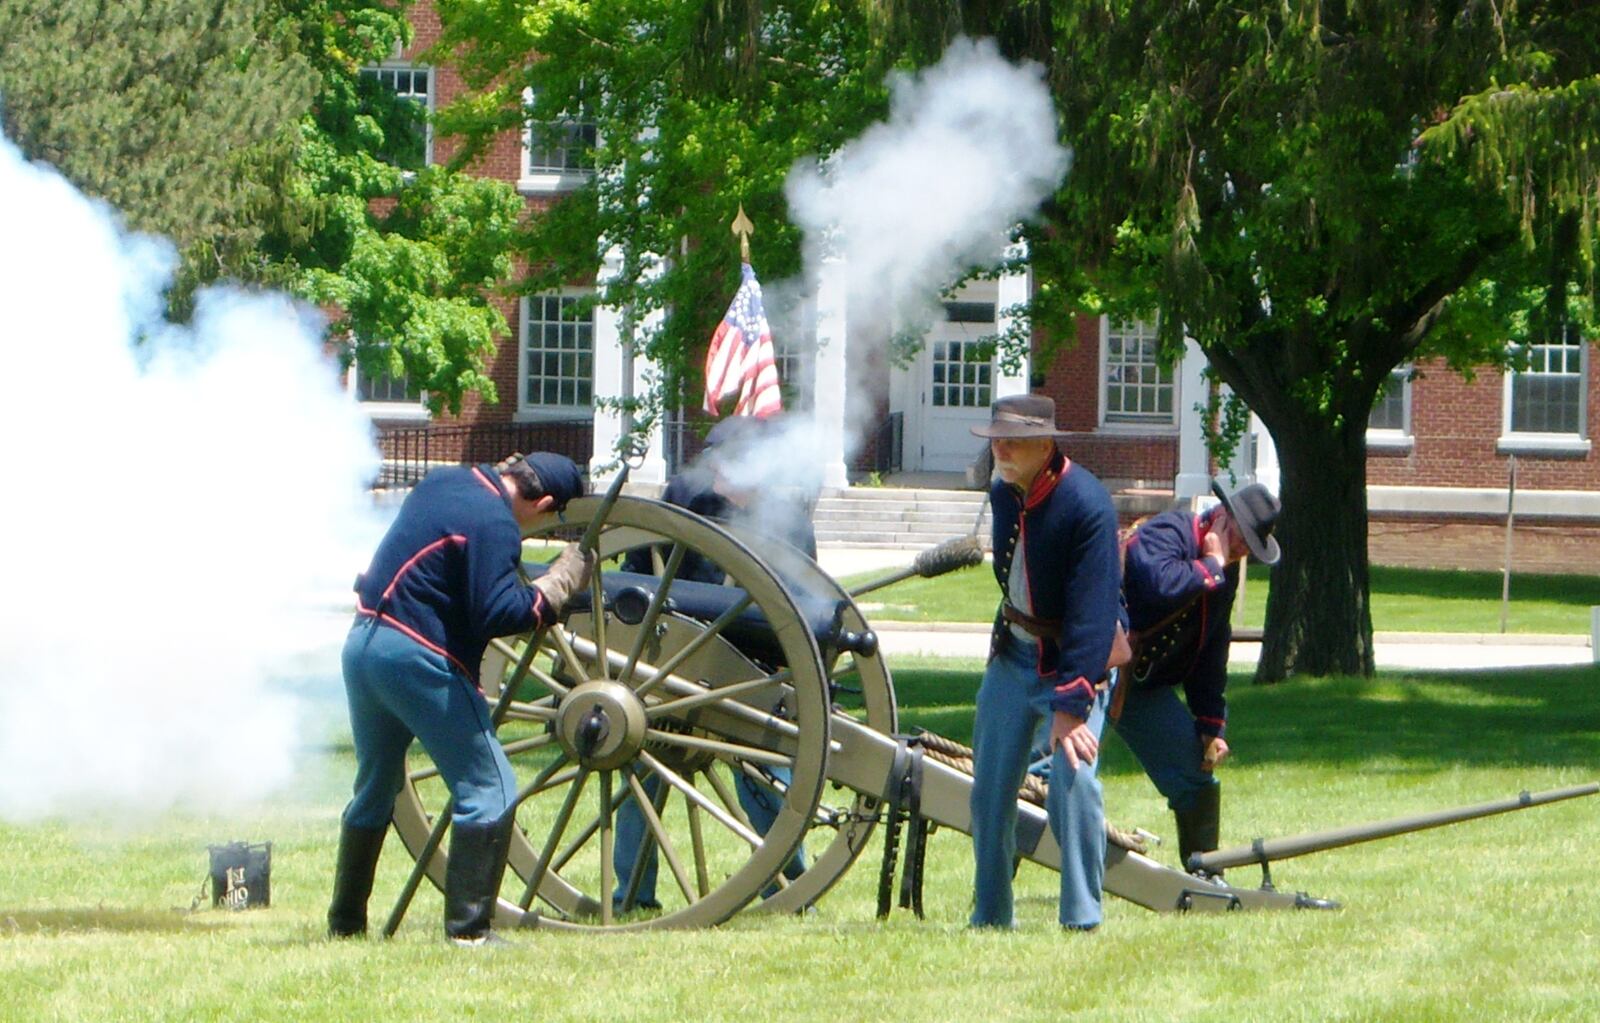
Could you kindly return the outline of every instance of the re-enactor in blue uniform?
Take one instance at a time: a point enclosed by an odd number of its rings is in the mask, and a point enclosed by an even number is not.
[[[584,488],[577,466],[563,456],[538,452],[500,471],[488,465],[440,468],[429,473],[409,495],[356,586],[357,613],[343,651],[343,665],[357,764],[353,798],[344,811],[334,896],[329,911],[330,934],[344,936],[365,933],[367,901],[383,839],[404,780],[405,754],[413,738],[420,740],[451,790],[453,815],[445,889],[446,934],[464,944],[487,939],[510,836],[516,779],[495,734],[478,680],[478,665],[491,638],[527,631],[554,622],[567,598],[587,580],[591,556],[570,545],[531,587],[519,577],[522,530],[559,511]]]
[[[1048,717],[1052,768],[1046,809],[1052,832],[1061,850],[1059,921],[1063,927],[1086,931],[1100,924],[1105,841],[1103,800],[1096,770],[1109,690],[1116,682],[1108,664],[1120,615],[1117,521],[1109,493],[1089,471],[1068,461],[1057,449],[1054,401],[1040,395],[1006,397],[995,403],[990,424],[971,431],[990,439],[998,478],[991,487],[994,568],[1003,596],[975,714],[971,820],[975,862],[975,902],[970,921],[973,927],[1010,927],[1013,920],[1012,882],[1018,790],[1024,778],[1036,725]]]
[[[1253,552],[1266,564],[1276,563],[1279,548],[1270,533],[1278,511],[1277,501],[1258,483],[1229,496],[1218,487],[1215,491],[1223,503],[1200,515],[1179,511],[1164,512],[1140,523],[1125,546],[1123,591],[1130,623],[1133,657],[1112,713],[1113,724],[1171,808],[1176,819],[1180,862],[1186,866],[1191,855],[1217,848],[1220,818],[1220,786],[1213,769],[1227,757],[1225,692],[1231,631],[1230,617],[1246,554]],[[1184,702],[1175,692],[1184,689]]]

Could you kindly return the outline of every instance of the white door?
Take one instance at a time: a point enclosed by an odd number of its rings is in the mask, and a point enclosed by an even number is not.
[[[970,428],[988,421],[993,397],[995,371],[992,355],[986,358],[978,354],[980,339],[994,335],[993,318],[988,322],[939,322],[930,331],[919,359],[920,470],[964,472],[980,453],[986,441],[972,435]]]

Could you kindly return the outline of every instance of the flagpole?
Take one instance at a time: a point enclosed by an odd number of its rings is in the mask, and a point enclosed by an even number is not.
[[[749,238],[754,230],[754,226],[743,209],[741,202],[732,225],[732,231],[740,240],[741,261],[745,264],[751,264],[751,256]]]

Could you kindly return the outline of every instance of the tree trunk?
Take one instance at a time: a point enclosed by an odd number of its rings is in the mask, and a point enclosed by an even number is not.
[[[1271,684],[1295,674],[1319,676],[1334,674],[1371,675],[1374,669],[1367,558],[1366,452],[1363,429],[1333,428],[1323,421],[1280,422],[1272,432],[1282,471],[1281,514],[1274,532],[1283,553],[1274,570],[1267,604],[1263,646],[1254,681]]]

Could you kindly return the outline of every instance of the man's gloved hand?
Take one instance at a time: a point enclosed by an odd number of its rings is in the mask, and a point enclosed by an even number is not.
[[[589,584],[594,564],[594,554],[577,543],[569,543],[554,560],[544,575],[533,581],[532,585],[542,593],[556,614],[560,614],[571,596]]]
[[[1210,736],[1203,741],[1201,767],[1204,772],[1211,772],[1227,758],[1230,752],[1227,742],[1219,736]]]

